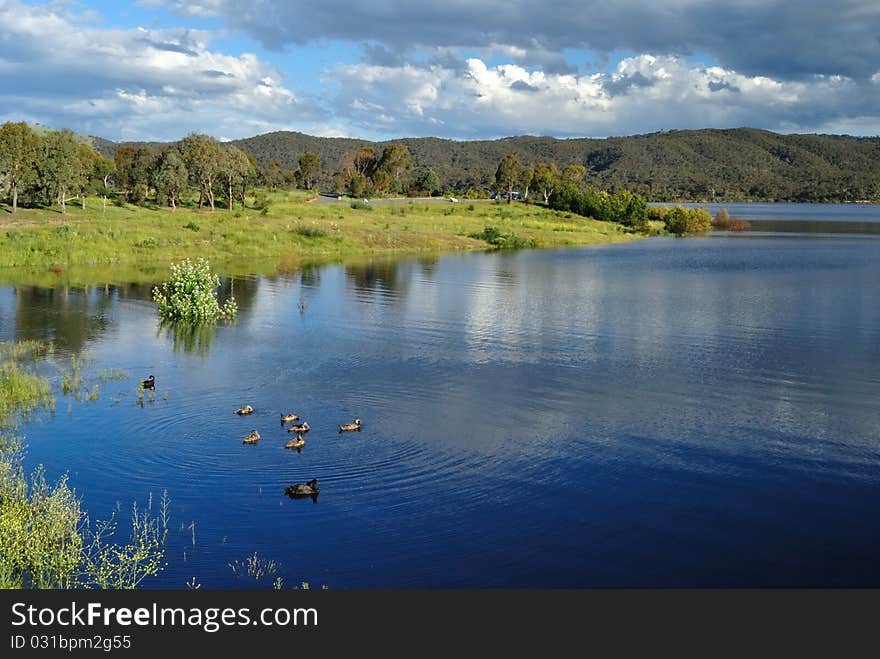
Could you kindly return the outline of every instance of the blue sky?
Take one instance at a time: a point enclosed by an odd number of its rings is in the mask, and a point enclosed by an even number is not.
[[[606,136],[690,128],[751,126],[783,132],[880,134],[880,4],[874,0],[615,0],[549,0],[541,5],[531,0],[374,0],[370,3],[324,0],[320,3],[291,0],[210,0],[66,1],[0,0],[0,121],[25,120],[119,140],[170,140],[198,130],[227,140],[275,130],[296,130],[312,134],[387,139],[412,135],[481,140],[509,135]]]

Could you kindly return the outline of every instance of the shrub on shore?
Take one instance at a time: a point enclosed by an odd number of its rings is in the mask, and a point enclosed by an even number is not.
[[[498,228],[491,226],[486,226],[482,232],[471,234],[470,237],[480,240],[483,240],[493,247],[499,249],[520,249],[534,247],[534,241],[517,235],[512,233],[503,233]]]
[[[703,208],[687,208],[680,206],[675,206],[666,214],[665,219],[666,227],[668,231],[676,235],[694,234],[707,232],[711,227],[712,218],[708,211]]]

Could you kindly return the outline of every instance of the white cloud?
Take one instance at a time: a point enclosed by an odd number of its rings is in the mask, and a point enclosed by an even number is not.
[[[88,17],[74,15],[54,5],[37,6],[24,4],[16,0],[0,0],[0,22],[4,27],[0,43],[0,69],[5,80],[0,92],[3,119],[25,117],[45,123],[114,138],[143,139],[167,139],[194,130],[226,133],[238,137],[299,122],[304,127],[324,117],[316,103],[299,98],[285,86],[280,71],[251,54],[229,55],[209,49],[211,33],[184,29],[103,29],[95,26]]]
[[[880,74],[874,61],[862,77],[840,73],[774,75],[769,71],[786,69],[783,41],[777,43],[780,63],[748,74],[728,64],[700,65],[667,51],[687,52],[696,43],[680,37],[662,15],[654,27],[665,48],[622,59],[610,73],[588,73],[568,66],[560,48],[580,44],[578,28],[594,36],[616,25],[619,12],[607,3],[590,3],[592,24],[584,29],[584,3],[567,5],[567,12],[553,10],[555,24],[528,2],[530,21],[518,21],[526,5],[518,2],[468,2],[381,3],[334,13],[338,0],[327,0],[319,6],[260,0],[240,22],[241,30],[249,32],[248,21],[273,21],[279,44],[339,36],[365,45],[364,62],[339,64],[321,73],[327,94],[320,101],[290,90],[278,68],[252,54],[229,55],[212,44],[214,32],[188,29],[103,28],[95,15],[74,13],[64,4],[34,5],[15,0],[0,0],[0,120],[26,120],[116,139],[174,140],[193,130],[235,138],[286,128],[326,136],[391,137],[429,135],[459,138],[484,138],[528,133],[567,136],[632,134],[675,128],[752,126],[774,130],[877,133],[880,128]],[[203,0],[197,3],[175,3],[173,8],[187,16],[214,14],[230,22],[239,12],[225,0]],[[708,0],[676,0],[675,11],[666,3],[666,11],[691,26],[704,24],[684,12],[706,10]],[[838,10],[863,8],[860,20],[869,27],[877,14],[874,5],[845,0]],[[650,12],[640,0],[627,0],[634,31]],[[717,2],[718,14],[746,4],[759,11],[765,5],[749,0]],[[399,12],[394,25],[371,30],[388,11]],[[477,57],[462,58],[460,44],[473,44]],[[169,4],[163,0],[141,0],[141,5]],[[294,19],[293,4],[303,11]]]
[[[214,0],[203,0],[200,2],[185,2],[181,0],[138,0],[137,4],[146,7],[154,7],[167,6],[173,11],[179,14],[185,15],[207,17],[217,16],[220,9],[221,3]]]
[[[875,84],[860,84],[843,76],[814,76],[800,81],[781,81],[762,76],[747,76],[724,68],[694,66],[678,57],[644,54],[622,60],[613,73],[588,75],[552,74],[511,64],[489,66],[478,58],[468,59],[463,67],[419,66],[383,67],[364,63],[338,66],[328,77],[339,85],[336,107],[365,132],[382,134],[392,115],[391,129],[396,135],[441,133],[449,137],[479,137],[518,134],[584,135],[605,136],[678,128],[754,125],[774,129],[809,130],[828,125],[828,116],[841,123],[873,115],[875,131],[880,122],[880,94]],[[387,118],[378,126],[374,118],[378,107]]]

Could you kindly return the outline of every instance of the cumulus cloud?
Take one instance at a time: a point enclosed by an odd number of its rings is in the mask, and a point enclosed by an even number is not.
[[[0,42],[0,69],[4,83],[0,91],[0,119],[24,119],[122,139],[165,139],[195,130],[240,137],[298,120],[321,122],[325,117],[317,104],[297,97],[285,87],[280,72],[251,54],[232,56],[209,49],[210,33],[185,29],[102,29],[56,5],[38,6],[24,4],[16,0],[0,0],[0,22],[4,27]]]
[[[672,128],[754,126],[789,131],[829,127],[829,116],[850,127],[873,115],[875,131],[880,119],[880,84],[870,81],[860,82],[847,77],[816,75],[804,80],[788,81],[762,76],[749,76],[721,67],[698,67],[679,57],[643,55],[623,59],[613,72],[592,75],[552,74],[511,64],[492,66],[477,58],[468,59],[462,68],[405,65],[393,68],[362,63],[338,66],[328,77],[337,84],[336,110],[366,132],[472,138],[526,133],[566,136],[630,134]]]
[[[361,60],[338,64],[322,72],[323,97],[292,92],[279,69],[254,54],[229,55],[220,50],[213,31],[186,29],[104,28],[98,16],[76,13],[63,3],[36,5],[16,0],[0,0],[0,121],[22,119],[117,139],[175,139],[193,130],[231,138],[287,128],[325,136],[390,137],[430,135],[457,138],[481,138],[520,134],[571,136],[620,135],[675,128],[751,126],[783,131],[814,131],[876,134],[880,126],[879,3],[850,0],[793,3],[774,0],[689,0],[600,2],[559,0],[546,8],[519,0],[385,1],[369,3],[257,0],[247,5],[218,0],[189,3],[165,0],[139,0],[142,6],[162,4],[176,11],[184,24],[200,24],[204,16],[290,52],[284,57],[295,76],[296,44],[343,39],[360,46]],[[565,48],[591,48],[599,58],[625,49],[638,54],[622,59],[611,71],[593,72],[571,66],[564,54]],[[714,55],[712,67],[686,55],[695,52]]]
[[[194,3],[166,0],[168,6],[185,15],[211,15],[223,19],[228,28],[242,31],[273,49],[331,38],[357,43],[369,40],[393,51],[430,47],[497,48],[514,63],[538,66],[551,73],[565,73],[566,62],[560,55],[565,49],[587,49],[607,54],[622,51],[674,55],[709,54],[722,66],[749,75],[764,75],[785,79],[821,74],[865,78],[873,74],[880,59],[880,4],[875,0],[621,0],[559,0],[541,5],[529,0],[393,0],[353,3],[349,0],[255,0],[245,3],[234,0],[204,0]]]

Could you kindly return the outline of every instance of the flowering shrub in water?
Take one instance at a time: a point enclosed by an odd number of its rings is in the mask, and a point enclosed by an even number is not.
[[[157,304],[160,315],[163,319],[175,321],[200,322],[211,321],[221,318],[233,318],[237,311],[237,304],[232,297],[221,307],[217,298],[217,289],[220,285],[219,277],[211,273],[209,263],[203,259],[199,259],[194,263],[188,259],[171,267],[171,279],[154,288],[153,297]]]

